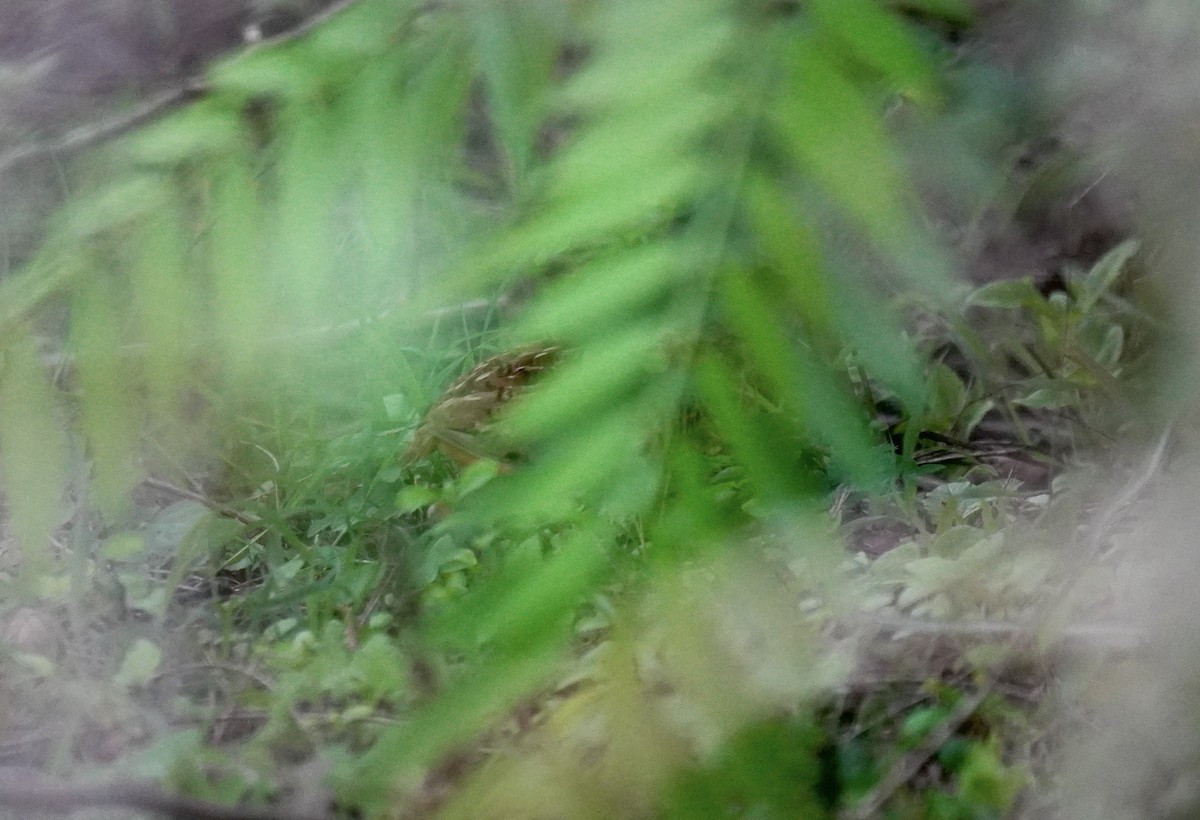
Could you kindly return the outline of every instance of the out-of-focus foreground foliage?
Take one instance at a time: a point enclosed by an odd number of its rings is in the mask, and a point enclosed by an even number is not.
[[[810,0],[802,4],[713,0],[422,3],[361,0],[304,35],[217,61],[200,100],[97,150],[68,168],[73,194],[37,255],[0,285],[0,452],[11,537],[2,600],[66,613],[43,643],[16,640],[10,692],[43,680],[40,706],[69,716],[72,728],[50,733],[47,769],[71,759],[153,775],[177,789],[221,800],[304,799],[296,761],[315,761],[339,810],[374,816],[825,816],[878,794],[889,762],[916,749],[970,697],[930,675],[919,704],[878,738],[829,735],[826,693],[845,686],[856,656],[828,624],[895,598],[908,614],[942,617],[1020,611],[1054,574],[1049,558],[1018,559],[1002,528],[1040,513],[1063,533],[1079,508],[966,468],[926,495],[921,433],[966,441],[987,413],[1014,421],[1023,410],[1072,412],[1115,391],[1131,341],[1112,289],[1135,247],[1121,246],[1050,299],[1026,281],[979,290],[970,304],[1028,321],[1026,346],[992,351],[957,319],[967,295],[932,235],[896,131],[944,109],[947,57],[937,36],[872,0]],[[562,360],[498,422],[520,461],[401,464],[403,443],[447,379],[496,350],[556,343]],[[1028,781],[996,734],[1022,717],[997,697],[981,700],[973,729],[936,748],[938,787],[898,798],[900,816],[1000,816]],[[853,566],[826,513],[832,498],[902,520],[903,545],[876,564]],[[894,301],[950,325],[978,380],[935,361]],[[957,3],[905,4],[940,25],[967,22]],[[986,678],[982,656],[955,673]]]

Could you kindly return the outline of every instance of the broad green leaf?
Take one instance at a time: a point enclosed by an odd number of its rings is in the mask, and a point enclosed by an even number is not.
[[[497,462],[491,459],[480,459],[465,468],[455,484],[455,488],[460,497],[479,489],[491,481],[499,474],[500,466]]]
[[[355,652],[350,664],[350,672],[366,685],[368,700],[397,699],[403,697],[409,686],[407,671],[409,667],[409,659],[386,634],[374,634]],[[365,717],[373,717],[375,713],[373,709],[369,709]]]
[[[397,509],[402,513],[409,513],[428,506],[440,499],[440,494],[432,488],[423,486],[413,485],[404,487],[398,492],[396,499]]]
[[[1014,400],[1014,403],[1032,409],[1060,409],[1064,407],[1073,406],[1078,403],[1078,394],[1074,387],[1062,383],[1062,385],[1052,385],[1036,389],[1026,395]]]
[[[1028,784],[1029,777],[1020,769],[1006,765],[991,743],[978,742],[972,744],[958,773],[958,790],[963,799],[987,812],[1002,815],[1007,814],[1017,796]]]
[[[1083,280],[1084,291],[1079,303],[1079,310],[1086,314],[1105,293],[1109,292],[1130,261],[1140,248],[1140,242],[1135,239],[1129,239],[1116,246],[1095,263]]]
[[[124,688],[130,688],[147,685],[153,679],[162,661],[162,652],[155,644],[143,638],[137,638],[127,651],[119,669],[113,678],[113,683]]]
[[[399,421],[408,420],[414,417],[415,410],[410,396],[404,393],[395,393],[382,396],[382,403],[388,419],[392,421]]]
[[[420,563],[415,572],[414,580],[419,587],[427,586],[436,580],[443,565],[450,561],[462,548],[454,537],[448,534],[444,534],[436,539],[427,547]]]
[[[898,608],[907,608],[932,596],[950,591],[962,578],[964,574],[976,571],[975,567],[968,566],[959,561],[932,556],[915,560],[908,564],[905,570],[910,579],[908,584],[901,592],[896,601]]]
[[[145,528],[145,538],[147,550],[153,555],[162,556],[173,556],[178,554],[180,547],[189,535],[211,518],[213,514],[209,508],[199,502],[190,500],[182,500],[171,504],[158,511]]]
[[[63,496],[67,483],[67,444],[54,393],[40,360],[37,346],[30,335],[12,340],[3,353],[3,363],[0,372],[0,458],[3,464],[4,490],[12,529],[21,547],[23,577],[34,578],[50,564],[49,540],[63,517]]]
[[[271,568],[270,573],[271,584],[281,589],[285,589],[299,574],[305,568],[305,559],[297,557]]]
[[[941,726],[950,715],[951,708],[944,705],[938,705],[915,709],[906,716],[900,727],[899,736],[904,748],[911,748],[919,744],[934,730]]]
[[[135,533],[125,532],[106,538],[101,549],[101,554],[110,561],[129,561],[143,556],[146,551],[146,543],[143,537]]]
[[[1110,326],[1104,336],[1100,346],[1094,355],[1095,360],[1110,371],[1115,371],[1120,360],[1124,347],[1125,336],[1123,327],[1115,324]]]
[[[920,545],[913,541],[905,541],[877,558],[868,566],[871,576],[884,582],[895,582],[906,577],[906,568],[909,563],[925,556],[925,551]],[[887,603],[891,604],[890,597]]]
[[[1008,309],[1027,308],[1034,311],[1044,310],[1045,300],[1038,291],[1029,276],[1021,279],[1003,280],[990,283],[972,292],[968,298],[969,304],[981,307]]]
[[[927,551],[929,555],[947,559],[955,559],[987,537],[988,533],[976,527],[958,525],[949,527],[938,533],[929,545]]]
[[[929,422],[937,425],[937,429],[944,432],[949,432],[952,425],[959,417],[964,410],[968,396],[966,387],[956,373],[944,364],[940,363],[935,365],[930,376],[930,395],[927,416]]]
[[[988,398],[975,401],[968,405],[960,419],[958,434],[964,439],[969,439],[972,433],[988,413],[992,411],[996,405],[993,399]]]

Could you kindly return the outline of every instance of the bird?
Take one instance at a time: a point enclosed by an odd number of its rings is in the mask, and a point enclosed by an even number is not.
[[[537,345],[501,353],[490,357],[450,384],[426,412],[401,457],[402,464],[412,464],[438,451],[461,468],[486,458],[504,462],[510,455],[490,431],[490,425],[497,413],[538,378],[559,359],[560,348],[553,345]]]

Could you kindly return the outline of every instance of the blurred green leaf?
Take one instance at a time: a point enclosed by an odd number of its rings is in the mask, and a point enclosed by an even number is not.
[[[943,705],[937,705],[917,708],[907,714],[901,724],[900,736],[904,745],[908,748],[916,747],[932,732],[943,724],[949,716],[950,708]]]
[[[162,652],[153,642],[139,637],[131,645],[127,651],[119,669],[113,678],[113,683],[124,688],[131,688],[145,685],[152,680],[162,660]]]
[[[742,405],[738,381],[732,368],[716,355],[708,354],[699,360],[694,369],[695,386],[701,400],[753,484],[756,496],[768,503],[787,497],[797,489],[798,482],[791,465],[782,456],[782,450],[759,422],[757,414],[747,413]]]
[[[668,295],[673,288],[687,281],[695,260],[695,248],[684,241],[669,241],[621,251],[606,255],[548,286],[543,295],[519,319],[514,333],[528,340],[584,341],[596,333],[619,323],[634,321],[645,311],[658,308],[657,302]]]
[[[1141,247],[1138,240],[1130,239],[1119,244],[1098,260],[1089,271],[1083,280],[1083,294],[1079,301],[1079,309],[1086,314],[1101,296],[1110,291],[1130,261]]]
[[[678,101],[679,89],[691,87],[712,68],[714,55],[722,54],[732,43],[733,31],[721,12],[720,4],[709,0],[662,0],[653,4],[608,3],[600,8],[594,26],[603,36],[602,52],[574,77],[560,97],[564,105],[588,113],[600,111],[614,104],[653,111],[658,103],[665,100]],[[631,74],[626,70],[632,64],[643,65],[647,70]],[[685,30],[687,37],[679,36]]]
[[[1029,277],[1019,279],[1003,280],[990,283],[974,291],[969,297],[969,304],[983,307],[1007,309],[1027,308],[1035,311],[1039,310],[1045,301]]]
[[[387,729],[369,752],[335,772],[336,778],[357,791],[357,799],[382,808],[398,778],[427,764],[456,742],[475,733],[483,723],[551,673],[555,659],[572,633],[570,617],[589,590],[593,589],[611,561],[605,545],[611,533],[593,528],[574,533],[555,555],[544,561],[535,556],[515,564],[474,592],[432,625],[431,637],[453,645],[473,647],[486,640],[495,650],[444,694],[417,712],[409,723]]]
[[[808,7],[818,24],[837,37],[844,48],[857,59],[877,70],[888,80],[890,86],[922,103],[929,103],[936,99],[937,84],[932,60],[921,48],[917,39],[905,26],[899,17],[887,11],[875,0],[810,0]]]
[[[1124,351],[1125,332],[1123,328],[1119,325],[1114,324],[1107,329],[1100,346],[1095,352],[1094,357],[1096,361],[1110,371],[1115,371]]]
[[[409,513],[428,506],[438,500],[440,496],[438,491],[430,487],[411,485],[402,488],[397,495],[396,500],[397,509],[402,513]]]
[[[820,765],[818,751],[822,738],[819,730],[800,719],[786,721],[781,720],[751,725],[725,743],[710,766],[684,773],[672,791],[664,817],[682,820],[729,817],[732,805],[740,808],[737,816],[763,818],[829,818],[832,814],[818,792]]]
[[[281,328],[318,327],[337,313],[338,298],[333,271],[337,257],[333,235],[333,204],[336,198],[337,181],[343,157],[335,149],[335,135],[332,111],[320,106],[295,103],[284,111],[284,136],[278,167],[278,194],[272,205],[274,231],[270,248],[274,290],[282,297],[279,314],[273,318]]]
[[[169,195],[155,213],[149,214],[135,226],[131,246],[130,282],[135,310],[140,327],[139,338],[144,345],[143,361],[150,407],[159,424],[172,422],[180,417],[180,405],[192,368],[189,356],[195,356],[195,346],[199,330],[200,300],[199,288],[192,278],[193,266],[190,259],[191,238],[187,233],[181,204]]]
[[[744,205],[754,228],[754,234],[764,253],[789,289],[793,308],[806,324],[806,329],[814,345],[828,345],[835,337],[838,319],[833,312],[835,303],[833,287],[826,270],[817,238],[787,191],[777,184],[776,180],[756,174],[746,182],[744,194]]]
[[[566,357],[518,402],[502,425],[505,434],[519,440],[547,439],[586,418],[595,418],[608,407],[634,394],[642,382],[657,371],[665,371],[665,362],[661,350],[665,329],[652,320],[626,328],[613,328],[604,346],[590,346],[580,354]]]
[[[385,634],[374,634],[355,652],[350,663],[350,672],[365,683],[367,697],[371,700],[378,700],[386,698],[396,699],[405,695],[409,687],[408,677],[406,673],[407,663],[404,655]],[[367,711],[366,717],[370,717],[373,713],[373,709]]]
[[[963,798],[979,806],[1002,812],[1007,811],[1024,783],[1024,777],[1018,772],[1005,765],[991,745],[977,743],[972,745],[958,773],[958,791]]]
[[[464,10],[472,31],[499,139],[504,147],[513,180],[520,185],[528,173],[534,159],[539,126],[543,118],[555,67],[565,29],[567,10],[561,3],[542,0],[519,3],[471,2]]]
[[[468,550],[464,550],[451,535],[441,535],[427,549],[416,572],[415,580],[419,586],[426,586],[434,582],[445,565],[459,558],[464,552],[470,555],[467,564],[472,566],[476,562],[474,554]]]
[[[128,561],[142,555],[146,550],[145,540],[139,535],[132,533],[122,533],[110,537],[106,539],[100,553],[106,558],[113,561]]]
[[[455,490],[460,497],[468,494],[484,486],[498,475],[500,471],[500,463],[491,459],[480,459],[467,466],[462,473],[455,485]]]
[[[116,305],[113,284],[101,277],[92,276],[84,280],[75,292],[72,308],[71,345],[85,399],[80,406],[81,427],[92,457],[92,502],[106,515],[115,516],[127,507],[129,492],[142,477],[137,462],[137,444],[142,411],[139,400],[140,374],[136,367],[131,367],[131,353],[123,348],[121,330],[124,320]]]
[[[802,171],[810,175],[838,205],[860,224],[874,243],[907,275],[934,294],[933,284],[940,284],[944,292],[950,281],[941,253],[921,231],[910,210],[912,196],[900,154],[885,131],[881,120],[861,91],[844,75],[836,60],[803,32],[782,46],[789,54],[787,79],[769,114],[774,137]]]
[[[313,96],[321,84],[321,78],[317,72],[316,67],[305,61],[296,47],[260,49],[228,58],[217,63],[208,70],[209,80],[216,92],[239,96],[244,99],[265,96],[279,96],[291,98],[305,98]]]
[[[816,441],[828,447],[836,470],[863,487],[878,487],[891,476],[892,464],[875,445],[864,412],[850,395],[847,386],[838,380],[827,366],[816,359],[805,345],[792,343],[773,304],[750,276],[741,271],[731,270],[721,277],[721,301],[733,330],[742,337],[751,360],[770,383],[778,397]]]
[[[267,291],[263,283],[265,231],[264,205],[250,159],[249,144],[243,144],[241,150],[224,157],[212,167],[212,187],[207,248],[212,284],[216,343],[231,386],[238,391],[255,382],[267,331]]]
[[[69,207],[65,220],[70,236],[77,240],[86,240],[113,229],[122,227],[147,214],[153,213],[170,195],[170,189],[162,177],[148,175],[130,175],[115,181],[85,197],[75,200]]]
[[[958,420],[965,408],[969,393],[965,385],[956,373],[944,364],[939,363],[933,368],[930,380],[930,397],[928,411],[928,421],[936,425],[936,429],[942,432],[950,432],[954,422]]]
[[[213,104],[198,103],[173,114],[132,135],[127,142],[127,147],[136,162],[154,165],[171,166],[198,161],[209,155],[226,151],[237,143],[241,134],[241,126],[235,113]]]
[[[410,3],[363,2],[352,4],[318,26],[305,41],[307,54],[311,54],[319,64],[347,64],[351,67],[358,66],[394,46],[393,32],[412,12]]]
[[[63,498],[68,479],[66,441],[55,395],[40,360],[38,349],[32,337],[26,336],[10,343],[3,353],[3,368],[0,374],[0,455],[4,468],[4,488],[12,529],[21,546],[22,577],[32,579],[50,565],[49,539],[62,520],[64,513]]]
[[[1068,384],[1055,384],[1038,388],[1023,396],[1014,399],[1014,403],[1030,408],[1051,409],[1059,409],[1075,404],[1078,400],[1078,395],[1074,387]]]

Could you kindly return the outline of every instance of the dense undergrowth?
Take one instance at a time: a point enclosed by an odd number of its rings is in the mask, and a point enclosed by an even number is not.
[[[1149,383],[1157,324],[1142,311],[1133,241],[1044,277],[964,285],[946,243],[960,217],[1006,207],[1013,193],[998,158],[1029,134],[958,129],[980,102],[979,71],[942,38],[971,24],[956,3],[910,3],[907,17],[868,0],[790,4],[696,0],[426,4],[363,0],[302,36],[215,63],[202,99],[97,151],[69,169],[75,194],[35,259],[0,285],[0,432],[9,528],[4,554],[1,760],[58,776],[150,776],[166,789],[218,802],[273,803],[283,816],[994,817],[1053,813],[1054,754],[1081,715],[1058,678],[1065,656],[1100,663],[1115,632],[1080,628],[1110,616],[1122,559],[1091,506],[1126,467],[1111,441],[1154,439],[1135,398]],[[494,354],[552,341],[561,359],[501,414],[493,432],[515,456],[458,466],[438,453],[410,463],[399,456],[446,384]],[[953,134],[945,167],[919,167],[903,146],[931,131]],[[922,208],[935,191],[955,212],[941,227]]]

